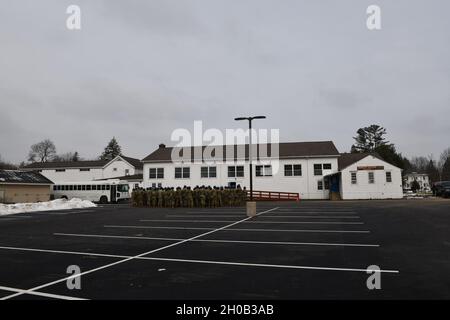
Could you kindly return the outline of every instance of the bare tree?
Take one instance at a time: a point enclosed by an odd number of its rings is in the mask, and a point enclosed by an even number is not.
[[[14,164],[7,162],[2,159],[1,154],[0,157],[0,169],[17,169],[17,165],[16,167]]]
[[[28,160],[32,162],[47,162],[51,160],[55,157],[56,153],[56,148],[54,144],[51,140],[47,139],[44,140],[38,143],[34,144],[30,147],[30,151],[28,156]]]
[[[425,157],[421,156],[417,157],[413,157],[410,161],[412,168],[412,170],[416,172],[423,173],[425,172],[430,160]]]
[[[441,153],[438,163],[438,169],[441,179],[441,180],[445,180],[450,179],[450,147],[446,149]]]
[[[78,152],[76,151],[74,152],[69,152],[62,154],[57,155],[53,157],[52,161],[63,162],[74,162],[82,160],[80,157]]]
[[[446,149],[441,153],[438,163],[438,169],[441,171],[445,163],[450,156],[450,147]]]

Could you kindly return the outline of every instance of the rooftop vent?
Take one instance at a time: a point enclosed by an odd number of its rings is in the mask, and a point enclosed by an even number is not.
[[[160,144],[159,145],[160,150],[161,149],[166,147],[166,145],[162,143]]]

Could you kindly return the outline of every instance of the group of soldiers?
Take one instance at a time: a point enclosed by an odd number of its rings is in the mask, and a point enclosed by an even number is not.
[[[213,208],[225,206],[229,207],[236,206],[244,206],[247,199],[247,192],[245,187],[242,189],[239,184],[236,188],[196,186],[195,188],[187,187],[177,187],[176,189],[172,187],[162,188],[146,188],[148,189],[139,188],[133,190],[131,198],[133,207],[148,207],[171,208],[184,207],[191,208],[195,207],[204,208]]]

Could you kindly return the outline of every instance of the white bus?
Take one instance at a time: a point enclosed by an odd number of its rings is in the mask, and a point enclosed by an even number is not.
[[[54,199],[63,198],[67,199],[76,198],[102,203],[116,203],[120,201],[126,201],[130,199],[129,186],[127,181],[119,180],[105,180],[103,181],[94,181],[62,182],[54,184],[51,193]]]

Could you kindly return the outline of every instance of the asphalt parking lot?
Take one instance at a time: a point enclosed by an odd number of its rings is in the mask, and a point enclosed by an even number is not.
[[[250,219],[246,217],[244,208],[191,209],[170,209],[132,208],[127,205],[109,205],[86,209],[31,213],[0,217],[0,299],[446,299],[450,298],[450,200],[392,200],[388,201],[358,201],[352,202],[304,201],[293,203],[258,203],[258,217]],[[367,268],[373,265],[380,267],[381,289],[368,290],[366,283],[368,277]],[[68,289],[67,280],[73,284],[75,279],[68,279],[67,267],[76,265],[81,270],[80,289]]]

